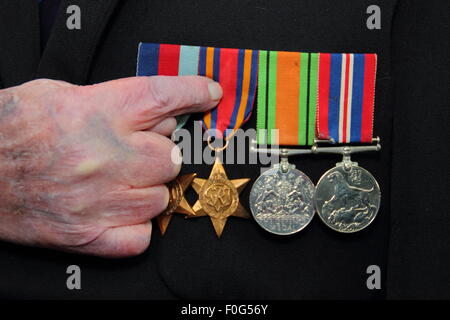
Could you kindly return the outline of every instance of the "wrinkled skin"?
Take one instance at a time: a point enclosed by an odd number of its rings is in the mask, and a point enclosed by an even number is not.
[[[77,86],[62,82],[43,79],[32,81],[16,87],[0,90],[0,239],[16,243],[107,257],[122,257],[140,254],[149,246],[151,231],[151,219],[166,208],[169,196],[165,183],[175,178],[181,168],[175,159],[180,156],[176,146],[167,138],[175,128],[176,122],[173,115],[209,110],[216,105],[221,96],[220,85],[206,78],[193,77],[138,77],[117,80],[90,86]]]

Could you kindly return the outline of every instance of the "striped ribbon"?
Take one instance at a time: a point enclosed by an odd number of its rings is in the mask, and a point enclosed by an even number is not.
[[[168,75],[201,75],[209,77],[220,83],[225,94],[217,107],[203,116],[203,123],[206,129],[215,129],[219,137],[228,137],[248,119],[252,110],[257,85],[258,85],[257,130],[257,141],[261,144],[302,145],[313,145],[315,135],[320,139],[331,139],[338,143],[348,143],[357,142],[368,143],[372,141],[377,54],[349,54],[309,53],[219,48],[164,44],[141,43],[139,47],[137,76]],[[186,122],[188,115],[178,117],[180,127]]]
[[[163,75],[167,76],[198,75],[198,68],[200,47],[196,46],[189,46],[165,44],[140,43],[138,52],[137,73],[138,76],[146,76]],[[189,115],[181,115],[176,117],[177,119],[177,129],[183,127],[189,118]]]
[[[218,106],[211,111],[206,113],[203,118],[203,123],[206,129],[217,129],[210,132],[217,137],[228,137],[248,119],[252,111],[257,84],[258,56],[258,51],[254,50],[219,48],[163,44],[141,43],[139,49],[137,75],[141,76],[162,75],[202,75],[213,79],[221,84],[223,91],[223,97]]]
[[[216,129],[216,133],[218,137],[229,137],[250,117],[256,92],[258,64],[258,50],[236,49],[205,47],[200,47],[199,74],[209,77],[220,83],[223,90],[223,97],[218,106],[214,109],[204,115],[203,120],[204,124],[207,129]]]
[[[372,139],[374,111],[374,104],[376,69],[377,58],[376,54],[334,54],[320,53],[319,62],[318,125],[317,123],[317,136],[321,139],[332,139],[337,143],[350,143],[355,142],[370,143]]]
[[[318,66],[318,53],[287,52],[277,51],[260,51],[260,58],[258,78],[257,131],[257,139],[259,144],[302,145],[313,145],[315,133]],[[277,133],[272,129],[278,129]]]

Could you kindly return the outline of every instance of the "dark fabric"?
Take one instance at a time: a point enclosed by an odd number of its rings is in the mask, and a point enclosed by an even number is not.
[[[450,186],[449,153],[450,90],[450,50],[448,40],[450,32],[450,1],[407,1],[400,4],[394,21],[393,54],[394,59],[392,63],[396,86],[392,172],[391,236],[390,243],[388,277],[388,298],[416,299],[425,297],[431,299],[450,299],[450,208],[448,203]]]
[[[51,32],[61,0],[38,0],[39,4],[39,8],[40,30],[40,37],[41,53],[45,47]]]
[[[376,52],[379,56],[376,98],[375,134],[382,138],[383,150],[377,154],[359,154],[352,157],[376,177],[381,186],[382,202],[378,217],[369,228],[357,234],[345,235],[328,230],[317,218],[302,233],[288,237],[279,237],[266,233],[254,221],[230,218],[221,239],[217,240],[208,217],[187,220],[182,217],[173,218],[165,236],[161,237],[155,228],[150,249],[139,257],[123,260],[104,260],[0,243],[0,295],[7,297],[98,298],[306,298],[369,299],[416,297],[449,297],[448,268],[449,264],[448,245],[449,215],[443,192],[448,174],[445,133],[434,137],[420,132],[438,132],[448,104],[448,87],[441,74],[448,69],[448,47],[445,30],[449,21],[445,1],[404,1],[398,5],[396,1],[377,1],[382,13],[382,30],[367,30],[366,25],[366,9],[373,1],[302,0],[264,1],[229,0],[225,1],[147,0],[125,1],[69,1],[80,5],[82,12],[82,31],[67,31],[63,9],[69,2],[63,0],[61,9],[35,77],[48,77],[83,84],[88,84],[135,75],[137,45],[140,41],[246,48],[319,52]],[[0,75],[5,87],[33,78],[30,66],[21,66],[1,49],[0,54]],[[321,174],[340,160],[339,156],[305,156],[291,159],[293,163],[317,182]],[[71,264],[80,264],[83,274],[83,291],[65,290],[65,268]],[[229,178],[249,177],[254,181],[260,173],[259,165],[225,165]],[[366,267],[373,264],[380,265],[382,272],[382,290],[369,291],[366,287]],[[22,32],[9,37],[2,26],[11,20],[0,20],[0,39],[7,39],[15,51],[25,51],[29,43]],[[208,177],[211,165],[183,165],[182,173],[197,172],[200,177]],[[250,184],[241,195],[241,202],[247,207]],[[15,75],[7,61],[16,64],[20,76]],[[190,189],[187,194],[191,204],[195,199],[195,193]],[[255,114],[245,127],[255,127]],[[23,28],[31,28],[33,23],[23,23]],[[192,130],[192,120],[186,128]]]
[[[38,4],[35,0],[24,0],[22,1],[0,1],[0,45],[0,76],[3,87],[7,87],[17,85],[32,79],[34,73],[39,62],[40,52]]]
[[[40,78],[44,77],[52,79],[64,80],[76,84],[85,84],[87,80],[86,77],[91,66],[91,62],[96,52],[97,45],[100,43],[107,24],[119,0],[100,1],[84,0],[62,0],[58,17],[56,18],[54,30],[49,39],[46,50],[40,61],[38,69],[35,77]],[[81,30],[69,30],[66,26],[67,15],[65,14],[66,8],[71,5],[79,5],[81,13]]]

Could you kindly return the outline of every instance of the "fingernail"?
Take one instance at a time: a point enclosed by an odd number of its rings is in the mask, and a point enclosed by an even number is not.
[[[212,100],[218,100],[222,97],[223,93],[221,86],[216,82],[212,82],[208,84],[208,87],[210,94]]]
[[[172,148],[171,153],[171,157],[172,163],[176,165],[177,166],[181,166],[183,160],[182,155],[180,148],[176,145]]]

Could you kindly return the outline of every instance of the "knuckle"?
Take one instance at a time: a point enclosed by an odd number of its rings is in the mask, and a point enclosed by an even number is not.
[[[161,159],[165,161],[170,159],[171,154],[172,150],[176,145],[168,138],[157,133],[151,132],[136,132],[135,135],[138,141],[133,144],[138,148],[138,151],[148,155],[152,157]]]
[[[42,78],[40,79],[38,79],[30,81],[30,85],[53,85],[56,81],[50,79]]]
[[[155,181],[160,183],[164,183],[168,182],[172,180],[177,176],[179,172],[181,167],[179,164],[172,162],[169,156],[165,155],[159,159],[154,159],[152,168],[154,172],[150,172],[150,174]]]
[[[61,82],[47,79],[37,79],[24,84],[13,91],[14,95],[14,101],[17,103],[21,103],[26,107],[30,109],[32,105],[35,108],[42,108],[48,111],[52,106],[57,110],[73,101],[77,101],[80,95],[77,87],[66,83],[61,85]]]
[[[189,82],[185,84],[187,93],[188,91],[190,102],[191,100],[191,105],[196,106],[203,104],[210,101],[210,95],[208,89],[208,84],[211,80],[205,77],[198,76],[194,76],[189,78]]]
[[[146,96],[149,90],[149,82],[147,77],[135,77],[130,81],[125,82],[127,83],[122,83],[122,88],[126,89],[121,91],[124,93],[125,103],[136,104],[140,101],[146,98]]]
[[[116,214],[120,214],[122,216],[132,216],[136,218],[140,218],[140,221],[146,221],[154,217],[167,208],[169,194],[166,186],[160,184],[148,188],[140,189],[132,189],[124,191],[111,193],[104,200],[107,205],[107,212],[112,212]]]
[[[152,106],[155,111],[163,111],[171,104],[172,100],[172,92],[177,88],[173,87],[170,87],[170,85],[165,77],[152,77],[149,85],[149,91],[151,98]]]
[[[71,87],[72,85],[66,82],[57,80],[42,78],[43,79],[38,79],[30,81],[27,85],[39,87],[44,87],[47,89],[54,89],[66,87]]]
[[[191,91],[191,96],[192,100],[195,105],[198,105],[202,103],[206,100],[205,89],[205,79],[197,77],[196,77],[194,82],[194,86],[193,86]]]
[[[170,180],[177,176],[180,170],[181,156],[180,154],[181,152],[178,146],[168,139],[166,137],[166,143],[162,144],[159,149],[161,153],[156,153],[156,155],[160,160],[160,166],[156,169],[163,171],[167,177],[164,178]]]
[[[146,184],[151,182],[151,185],[168,182],[176,176],[180,169],[180,150],[170,139],[166,137],[153,132],[135,132],[129,139],[131,145],[137,156],[127,160],[129,164],[126,169],[130,176],[135,177]]]

